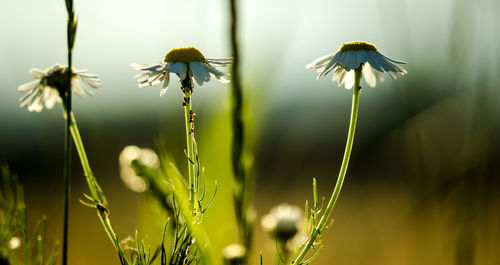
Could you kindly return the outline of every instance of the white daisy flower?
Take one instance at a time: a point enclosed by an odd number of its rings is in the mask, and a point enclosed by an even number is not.
[[[172,49],[166,54],[162,63],[149,65],[132,63],[131,66],[135,69],[144,72],[133,77],[138,79],[138,83],[139,87],[152,86],[163,82],[162,89],[160,93],[160,97],[164,95],[168,87],[170,79],[169,73],[174,73],[178,75],[181,81],[185,79],[188,74],[190,78],[201,86],[204,82],[208,82],[213,76],[223,83],[229,83],[229,75],[216,69],[215,66],[226,66],[232,63],[232,59],[214,59],[206,58],[201,51],[191,46]]]
[[[56,103],[62,103],[61,96],[67,82],[67,66],[56,64],[43,71],[39,69],[35,68],[30,69],[29,74],[37,80],[19,86],[17,91],[27,92],[20,100],[20,107],[27,107],[28,111],[42,112],[44,104],[47,109],[52,109]],[[73,92],[82,98],[85,93],[92,95],[92,91],[82,86],[81,81],[85,81],[91,88],[98,88],[100,85],[100,81],[97,75],[89,74],[87,70],[79,70],[72,68],[72,72],[73,76],[71,80],[71,87]]]
[[[307,69],[317,69],[318,78],[327,74],[333,70],[333,82],[337,82],[339,86],[344,84],[346,89],[350,89],[354,84],[354,71],[362,66],[362,74],[367,84],[371,87],[376,87],[376,78],[380,81],[385,81],[382,73],[387,72],[392,78],[396,78],[395,74],[405,75],[408,71],[395,64],[407,64],[405,62],[394,60],[387,57],[378,52],[376,46],[370,43],[362,42],[350,42],[342,45],[337,53],[328,55],[318,58],[306,66]]]

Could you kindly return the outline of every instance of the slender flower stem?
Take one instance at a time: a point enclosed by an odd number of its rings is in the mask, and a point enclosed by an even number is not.
[[[102,191],[95,178],[91,169],[79,131],[76,122],[74,115],[71,112],[70,119],[70,126],[71,134],[73,138],[75,146],[79,156],[80,160],[92,198],[97,201],[107,206],[107,201]]]
[[[65,265],[67,264],[68,240],[68,233],[69,211],[69,204],[71,189],[71,141],[70,124],[71,122],[68,118],[65,124],[65,144],[64,146],[65,150],[64,173],[64,199],[63,222],[63,233],[62,256],[62,264]],[[71,111],[71,92],[69,88],[66,101],[69,103],[65,109],[66,117]],[[70,53],[67,54],[70,55]]]
[[[186,135],[188,163],[188,171],[189,177],[188,181],[189,187],[189,200],[193,209],[195,215],[198,211],[198,207],[197,188],[198,188],[196,167],[195,163],[196,163],[194,152],[194,112],[191,106],[191,96],[193,91],[193,87],[191,79],[188,74],[186,78],[182,82],[181,87],[184,94],[184,99],[183,104],[185,111],[185,119]],[[187,72],[189,73],[189,67]]]
[[[239,68],[238,24],[238,15],[237,0],[229,0],[230,4],[231,23],[230,32],[233,62],[231,74],[232,78],[232,124],[233,128],[232,151],[232,165],[233,173],[237,187],[235,188],[234,201],[236,212],[236,217],[240,234],[240,241],[246,249],[246,253],[250,253],[252,238],[252,221],[249,215],[249,209],[251,206],[251,201],[252,181],[244,162],[244,147],[245,133],[244,123],[242,118],[243,114],[243,96]],[[247,264],[247,255],[242,263]]]
[[[119,240],[112,227],[110,222],[109,215],[109,211],[107,208],[107,201],[99,185],[92,172],[83,144],[73,113],[70,113],[69,121],[71,134],[72,135],[76,150],[77,150],[80,160],[87,182],[91,195],[91,197],[95,200],[97,213],[108,236],[117,250],[121,259],[124,259],[123,252],[119,244]],[[67,106],[63,103],[64,109]]]
[[[358,111],[359,102],[361,71],[362,67],[355,70],[355,80],[353,92],[353,96],[351,113],[350,122],[346,144],[343,158],[340,171],[332,194],[326,209],[319,222],[313,229],[307,243],[297,257],[292,262],[292,264],[301,264],[301,263],[313,245],[316,239],[324,229],[326,224],[330,217],[341,190],[348,166],[351,152],[353,144],[356,124]]]
[[[62,255],[62,265],[67,265],[68,247],[68,233],[69,211],[69,204],[71,189],[71,147],[70,126],[71,122],[70,119],[66,119],[65,136],[65,144],[64,189],[64,199],[63,222],[63,232]],[[65,89],[65,93],[64,97],[66,102],[65,107],[66,117],[68,117],[72,110],[72,93],[71,89],[72,69],[72,55],[73,41],[75,37],[75,28],[76,28],[74,20],[73,4],[73,0],[66,0],[66,5],[68,13],[67,30],[68,58],[67,86]]]

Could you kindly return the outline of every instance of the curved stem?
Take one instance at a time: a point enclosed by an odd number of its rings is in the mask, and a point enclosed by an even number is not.
[[[109,211],[107,208],[107,201],[104,195],[102,190],[96,180],[92,172],[86,153],[73,113],[70,113],[69,123],[72,137],[75,144],[75,147],[78,153],[80,160],[89,189],[92,197],[97,206],[96,207],[97,213],[102,224],[108,236],[117,250],[119,255],[120,259],[124,260],[125,256],[119,244],[119,240],[112,227],[110,221],[109,216]]]
[[[324,229],[327,221],[332,213],[336,202],[340,193],[348,166],[351,152],[353,144],[359,104],[360,83],[361,75],[361,67],[355,70],[355,80],[353,92],[353,96],[349,129],[343,158],[341,168],[338,176],[337,181],[326,209],[318,224],[314,227],[306,244],[298,256],[292,262],[292,264],[300,264],[302,262],[313,245],[316,239]]]
[[[70,113],[70,129],[77,152],[79,156],[80,160],[92,198],[97,201],[107,206],[107,201],[102,191],[95,178],[91,169],[79,131],[73,113]]]

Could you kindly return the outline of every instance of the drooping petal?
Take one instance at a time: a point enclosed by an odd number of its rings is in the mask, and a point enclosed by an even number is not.
[[[306,69],[315,69],[319,68],[323,66],[330,60],[334,58],[335,54],[329,54],[324,56],[323,56],[316,59],[311,63],[307,65],[306,64]]]
[[[355,77],[354,70],[349,70],[345,76],[345,88],[347,89],[351,89],[353,86],[355,82],[354,81]]]
[[[33,89],[39,85],[40,85],[40,80],[37,80],[30,82],[19,86],[18,89],[19,92],[25,92]]]
[[[190,65],[194,78],[200,87],[204,82],[208,82],[210,80],[210,76],[208,71],[206,68],[204,63],[202,62],[191,62]]]
[[[383,82],[384,80],[383,74],[380,72],[374,69],[373,69],[372,73],[373,71],[373,73],[379,81]]]
[[[383,68],[380,66],[378,60],[375,59],[375,57],[379,57],[378,56],[375,51],[367,51],[367,55],[368,55],[369,59],[368,61],[373,68],[382,73],[384,72]]]
[[[30,76],[34,78],[41,79],[45,74],[45,72],[39,69],[35,68],[31,68],[29,71]]]
[[[369,58],[367,51],[363,50],[358,50],[356,54],[357,54],[357,61],[361,64],[367,62],[368,62]]]
[[[133,63],[129,65],[136,70],[143,71],[157,71],[165,66],[165,63],[153,64],[141,64]]]
[[[345,53],[344,59],[341,61],[342,66],[346,68],[346,70],[352,70],[357,68],[354,68],[354,67],[357,61],[357,57],[355,53],[355,51],[347,51],[341,53]]]
[[[371,67],[369,63],[365,63],[363,66],[362,70],[362,74],[365,80],[368,85],[369,86],[373,88],[376,86],[376,78],[374,73],[373,72],[373,71],[377,71]]]
[[[52,109],[55,105],[56,103],[60,103],[61,101],[61,99],[57,90],[53,89],[46,89],[44,95],[44,102],[47,109]]]
[[[27,107],[28,111],[33,112],[33,111],[37,112],[41,112],[43,108],[43,104],[41,102],[42,97],[40,96],[38,96],[34,98],[32,102],[31,101]]]
[[[387,64],[383,59],[378,52],[373,52],[372,54],[371,52],[371,57],[374,61],[374,65],[371,65],[375,68],[377,68],[376,65],[377,67],[382,69],[382,72],[389,72],[390,70],[390,69]]]
[[[347,73],[346,69],[341,66],[338,66],[335,70],[335,71],[333,75],[332,81],[338,83],[338,86],[342,86],[343,82],[344,84],[345,77]]]
[[[206,70],[213,76],[219,80],[220,82],[225,83],[229,83],[229,74],[226,74],[220,71],[219,71],[215,68],[209,64],[205,64]]]
[[[218,59],[210,58],[206,58],[206,61],[211,64],[213,64],[219,66],[227,66],[233,63],[233,59],[231,58]]]
[[[181,62],[174,62],[170,67],[170,72],[178,74],[180,79],[183,80],[186,78],[187,74],[187,67],[185,63]]]
[[[334,68],[337,63],[334,59],[331,59],[331,60],[325,63],[323,68],[319,69],[318,70],[318,77],[316,78],[319,78],[319,76],[323,76],[327,74]]]
[[[352,52],[351,57],[350,55],[351,59],[348,65],[347,66],[349,70],[354,70],[358,68],[359,68],[362,63],[363,62],[359,60],[359,55],[358,55],[360,51],[349,51]]]
[[[92,78],[82,77],[83,82],[84,81],[90,86],[94,88],[99,88],[101,85],[99,78]]]
[[[168,88],[169,83],[170,79],[170,73],[167,71],[165,74],[165,76],[161,91],[160,90],[160,95],[161,97],[164,96]]]
[[[73,78],[71,81],[71,83],[72,91],[76,94],[81,97],[83,97],[85,93],[84,92],[83,87],[82,89],[81,83],[79,78]]]
[[[380,53],[379,52],[380,56],[381,56],[385,59],[393,63],[400,64],[407,64],[407,62],[395,60],[387,57],[384,55]]]
[[[156,73],[153,73],[149,76],[147,80],[149,81],[147,82],[151,84],[160,78],[163,74],[164,73],[160,73],[154,72]]]

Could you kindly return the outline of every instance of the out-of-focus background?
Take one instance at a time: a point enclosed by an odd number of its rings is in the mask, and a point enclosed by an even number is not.
[[[432,0],[324,1],[253,0],[240,2],[242,65],[250,143],[254,152],[255,195],[254,200],[258,220],[275,204],[286,202],[303,206],[305,199],[311,199],[312,177],[318,178],[320,195],[329,197],[339,169],[347,131],[352,92],[339,87],[330,81],[331,75],[316,81],[314,72],[305,70],[305,65],[320,56],[335,52],[343,42],[358,40],[373,42],[388,57],[407,61],[408,75],[394,80],[388,77],[374,89],[367,87],[362,90],[357,132],[351,161],[344,188],[334,214],[334,224],[324,235],[325,248],[314,264],[500,264],[499,140],[499,94],[500,2],[496,0]],[[227,1],[213,0],[160,1],[74,0],[79,22],[73,60],[75,68],[99,74],[103,84],[92,97],[74,98],[74,110],[93,169],[110,201],[112,221],[120,238],[135,234],[136,228],[153,245],[157,244],[165,217],[148,198],[127,189],[119,177],[118,156],[123,147],[130,144],[157,149],[158,143],[165,145],[181,168],[185,165],[183,150],[185,142],[180,85],[173,80],[165,97],[159,98],[160,87],[137,88],[131,63],[156,63],[171,48],[194,45],[208,57],[221,58],[230,56],[228,9]],[[66,63],[66,12],[63,0],[2,1],[0,5],[0,161],[18,173],[25,189],[30,225],[46,214],[50,243],[61,238],[64,123],[61,106],[35,114],[19,108],[17,86],[32,80],[27,71],[32,67],[45,69],[54,63]],[[229,159],[230,145],[229,86],[213,81],[201,87],[196,87],[193,100],[197,125],[196,130],[202,162],[209,177],[219,181],[219,192],[206,217],[205,224],[216,250],[238,240],[232,209],[232,180]],[[93,210],[77,202],[87,190],[76,153],[73,160],[73,190],[71,202],[69,243],[71,264],[120,264]],[[254,261],[258,263],[258,251],[262,250],[265,264],[274,263],[273,242],[265,237],[257,220]]]

